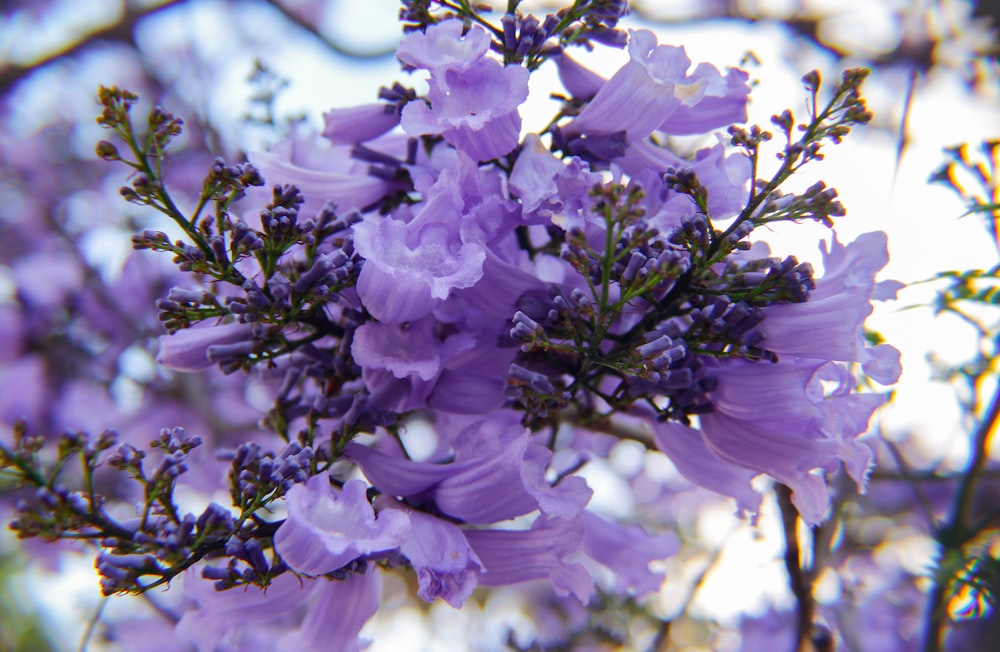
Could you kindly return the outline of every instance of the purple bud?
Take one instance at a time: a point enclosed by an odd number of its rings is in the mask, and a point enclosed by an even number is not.
[[[508,369],[508,374],[511,379],[517,382],[528,386],[535,391],[542,394],[551,394],[556,390],[547,377],[542,374],[535,372],[529,370],[516,364],[512,364]]]

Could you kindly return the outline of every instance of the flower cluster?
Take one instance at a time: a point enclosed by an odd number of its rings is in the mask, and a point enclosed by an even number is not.
[[[157,362],[178,372],[242,372],[273,404],[261,422],[284,441],[244,442],[217,452],[233,505],[184,514],[173,494],[192,450],[203,442],[179,429],[162,431],[155,469],[142,466],[146,453],[127,442],[112,450],[114,436],[64,438],[53,462],[24,431],[0,451],[0,465],[37,492],[14,525],[22,536],[95,539],[102,547],[97,563],[105,593],[142,592],[184,574],[184,592],[196,607],[180,617],[177,638],[204,651],[240,639],[247,614],[285,628],[275,645],[353,650],[361,627],[379,608],[379,574],[396,570],[415,575],[419,597],[461,607],[476,589],[538,581],[584,605],[601,591],[634,598],[658,589],[663,571],[649,564],[673,554],[675,536],[616,521],[587,508],[594,491],[578,471],[608,450],[595,439],[635,439],[666,454],[688,481],[734,499],[740,512],[756,513],[762,496],[750,481],[762,474],[789,488],[794,506],[809,525],[822,521],[830,501],[824,475],[843,467],[863,490],[872,452],[857,440],[885,395],[857,390],[860,372],[881,384],[894,384],[900,372],[896,349],[868,344],[863,328],[873,300],[892,298],[899,285],[874,279],[888,259],[884,234],[822,243],[823,274],[792,257],[774,257],[753,231],[773,222],[815,220],[829,225],[845,211],[822,182],[797,195],[778,187],[869,116],[860,93],[865,71],[851,70],[830,88],[809,73],[810,113],[799,125],[788,110],[772,120],[784,138],[772,178],[757,177],[770,132],[743,125],[750,88],[746,72],[692,63],[681,46],[661,45],[649,30],[618,30],[625,2],[580,2],[540,20],[511,8],[496,22],[468,3],[403,2],[407,32],[396,53],[404,68],[427,76],[424,93],[395,84],[371,105],[327,112],[321,137],[294,131],[288,139],[236,166],[217,159],[189,202],[175,199],[163,178],[168,149],[183,123],[161,107],[152,111],[144,136],[131,116],[137,97],[121,89],[101,89],[102,125],[115,132],[127,150],[102,140],[97,153],[134,171],[122,197],[165,214],[181,235],[149,229],[133,237],[134,248],[168,252],[187,280],[155,303],[164,328]],[[554,118],[534,133],[522,115],[532,71],[555,65],[565,88]],[[143,490],[136,521],[112,520],[93,484],[102,464],[129,475]],[[607,80],[570,58],[570,47],[627,46],[629,61]],[[83,492],[70,491],[56,480],[73,455],[83,460]],[[704,134],[713,143],[686,157],[671,149],[669,137]],[[404,434],[427,430],[431,451],[417,456]]]

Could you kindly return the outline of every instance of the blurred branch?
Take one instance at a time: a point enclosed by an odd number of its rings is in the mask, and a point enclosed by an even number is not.
[[[956,482],[964,478],[964,473],[948,473],[944,474],[931,471],[918,472],[910,471],[905,474],[887,471],[876,470],[872,472],[869,478],[870,482],[897,482],[901,481],[927,483],[937,483]],[[985,469],[980,475],[982,480],[993,479],[1000,479],[1000,469]]]
[[[930,502],[923,493],[917,484],[913,474],[909,469],[901,452],[895,444],[887,439],[883,438],[884,443],[890,452],[899,471],[899,476],[905,481],[912,492],[918,504],[923,510],[929,525],[933,526],[934,522],[934,511]]]
[[[144,7],[134,7],[127,3],[124,12],[117,21],[68,41],[63,46],[27,63],[12,63],[0,64],[0,94],[5,94],[20,81],[45,66],[79,54],[98,42],[121,42],[135,47],[135,29],[141,21],[164,10],[184,4],[188,0],[166,0],[160,4]],[[369,51],[352,49],[337,42],[321,32],[317,27],[287,8],[278,0],[261,0],[263,4],[272,8],[297,27],[313,36],[324,46],[337,55],[359,60],[368,60],[386,57],[395,52],[395,43],[386,48]]]
[[[815,605],[812,596],[812,573],[802,568],[797,529],[799,514],[791,500],[792,490],[785,485],[777,484],[775,488],[781,515],[784,535],[786,541],[784,563],[789,576],[789,585],[797,601],[796,636],[796,645],[793,652],[810,652],[813,648],[811,638]]]
[[[166,9],[183,3],[186,0],[168,0],[158,5],[136,9],[127,5],[121,18],[116,22],[94,31],[84,34],[76,40],[65,43],[62,48],[53,51],[33,61],[22,64],[7,64],[0,68],[0,94],[5,94],[17,83],[37,70],[57,61],[77,55],[95,43],[102,41],[119,42],[135,45],[134,32],[139,22]]]
[[[382,49],[367,51],[350,48],[338,43],[320,31],[317,27],[284,6],[280,0],[262,0],[263,4],[270,6],[277,11],[287,20],[316,38],[327,48],[338,55],[359,60],[369,60],[387,57],[394,54],[396,49],[396,43],[392,44],[388,47]]]
[[[957,553],[961,554],[964,545],[978,533],[970,529],[967,522],[971,515],[976,487],[987,462],[990,440],[1000,418],[1000,386],[993,397],[987,413],[976,431],[968,469],[962,477],[947,522],[938,529],[937,538],[941,546],[940,556],[942,568],[936,573],[928,601],[926,613],[923,648],[923,652],[938,652],[942,650],[948,615],[946,607],[952,579],[951,574],[944,572],[950,557]]]
[[[654,640],[649,649],[653,652],[667,652],[671,645],[670,632],[672,624],[678,619],[687,613],[699,591],[703,586],[708,576],[716,567],[721,558],[727,542],[735,528],[731,528],[723,538],[723,543],[710,552],[709,556],[704,565],[687,587],[687,595],[680,603],[684,606],[673,619],[661,621]]]
[[[636,2],[632,5],[632,12],[643,20],[657,25],[676,24],[688,25],[699,22],[727,20],[737,20],[752,23],[776,23],[784,25],[796,36],[808,42],[815,47],[841,60],[850,57],[858,57],[856,53],[825,41],[821,36],[821,24],[835,16],[836,12],[809,15],[803,14],[800,6],[783,15],[756,16],[747,9],[753,6],[739,0],[727,0],[723,2],[706,3],[693,12],[670,17],[655,16],[650,9],[656,3]],[[889,51],[865,59],[866,65],[874,66],[904,63],[924,71],[928,70],[933,64],[932,54],[935,43],[929,40],[919,41],[901,38],[899,45]]]

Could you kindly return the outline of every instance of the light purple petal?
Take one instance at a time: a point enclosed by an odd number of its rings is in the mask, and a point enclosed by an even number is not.
[[[616,580],[616,589],[619,593],[640,596],[658,590],[663,580],[663,571],[650,571],[649,562],[663,560],[677,552],[679,545],[677,538],[671,533],[653,536],[637,525],[629,527],[607,520],[591,512],[583,512],[586,529],[583,541],[583,550],[587,555],[613,572]]]
[[[552,451],[544,446],[531,444],[526,450],[521,465],[522,480],[527,491],[536,501],[541,512],[553,518],[570,519],[577,517],[590,501],[593,492],[584,478],[574,476],[564,477],[555,487],[544,477],[553,455]]]
[[[381,597],[381,584],[379,572],[372,569],[363,574],[351,573],[345,580],[335,581],[317,580],[322,583],[316,592],[316,600],[299,629],[283,637],[279,643],[278,649],[306,652],[344,651],[353,652],[366,648],[369,642],[359,638],[360,630],[378,610]]]
[[[399,546],[408,526],[404,515],[397,511],[379,514],[377,519],[366,494],[367,485],[359,480],[350,480],[339,493],[334,493],[327,476],[322,474],[310,478],[306,485],[298,484],[291,487],[287,495],[288,518],[278,529],[274,540],[276,550],[285,562],[296,572],[316,575],[334,571],[363,555],[394,549]]]
[[[404,63],[414,67],[430,70],[449,69],[461,70],[479,61],[489,51],[490,37],[483,27],[473,25],[466,34],[462,34],[465,27],[461,20],[447,20],[428,27],[425,32],[415,31],[403,38],[397,48],[397,58]]]
[[[649,75],[645,67],[633,60],[617,71],[567,129],[575,133],[606,135],[622,131],[627,133],[629,141],[636,141],[649,135],[662,121],[663,117],[673,112],[681,104],[674,97],[673,86],[657,84]],[[686,58],[681,49],[675,48],[676,56]]]
[[[197,604],[197,608],[184,612],[176,628],[176,634],[179,640],[194,646],[200,652],[215,652],[217,645],[246,622],[266,622],[289,615],[308,599],[317,585],[309,581],[304,582],[288,572],[273,579],[266,591],[255,588],[237,588],[225,591],[216,591],[213,581],[202,579],[193,570],[184,574],[184,594]]]
[[[327,201],[333,202],[341,212],[364,208],[378,201],[394,188],[394,184],[384,179],[366,174],[360,166],[355,168],[350,159],[350,148],[346,146],[333,147],[324,140],[320,140],[328,147],[322,159],[324,167],[320,167],[315,153],[309,151],[309,156],[302,162],[297,161],[298,150],[312,145],[299,140],[295,142],[287,142],[277,144],[271,152],[249,152],[247,158],[256,167],[271,186],[281,183],[294,184],[300,189],[306,201],[300,209],[303,215],[310,216],[319,212]],[[337,162],[337,169],[329,169],[325,166],[334,167],[329,162]],[[347,166],[339,161],[348,161]]]
[[[714,411],[699,418],[706,445],[721,458],[751,470],[768,474],[791,488],[799,497],[793,496],[804,519],[811,524],[818,522],[826,511],[826,490],[823,481],[813,474],[816,469],[834,470],[843,462],[852,476],[862,484],[870,458],[867,448],[855,439],[866,430],[873,410],[884,402],[885,397],[877,394],[852,394],[853,379],[845,367],[831,362],[819,364],[787,358],[779,363],[728,363],[712,370],[720,385],[712,395]]]
[[[889,261],[885,233],[873,232],[862,235],[846,246],[838,242],[835,234],[829,246],[823,243],[824,273],[816,282],[816,288],[805,303],[769,305],[764,311],[765,317],[760,329],[766,338],[764,346],[775,353],[816,359],[863,363],[863,370],[883,385],[895,383],[901,372],[898,353],[893,347],[883,346],[874,349],[866,346],[864,335],[864,321],[872,311],[871,303],[876,292],[875,274]]]
[[[159,364],[180,371],[200,371],[213,367],[207,353],[209,346],[238,343],[252,340],[251,325],[236,323],[217,325],[210,322],[203,322],[196,326],[178,331],[173,334],[160,337],[160,349],[156,359]]]
[[[579,63],[564,53],[553,57],[557,64],[560,81],[574,99],[589,100],[594,97],[606,82],[604,78]]]
[[[694,484],[714,492],[735,498],[740,512],[756,514],[762,497],[752,488],[751,481],[756,473],[750,469],[727,462],[719,457],[707,447],[700,432],[677,422],[666,421],[652,423],[654,440],[658,449],[668,456],[683,477]]]
[[[409,222],[375,214],[367,216],[362,222],[354,226],[355,243],[358,253],[366,259],[357,284],[357,292],[365,306],[380,322],[393,323],[412,321],[430,313],[438,302],[447,298],[454,289],[473,287],[482,276],[486,255],[482,243],[465,240],[461,233],[464,207],[458,184],[459,172],[445,170],[432,188],[419,213]]]
[[[423,462],[415,462],[396,455],[391,455],[350,441],[344,448],[344,456],[357,464],[372,484],[380,491],[390,496],[405,497],[418,496],[434,487],[454,472],[454,466],[447,464],[434,464]]]
[[[582,518],[569,520],[540,517],[533,522],[530,530],[523,531],[503,530],[475,530],[466,532],[466,538],[486,568],[478,581],[485,586],[501,586],[539,579],[548,579],[558,595],[563,596],[571,593],[582,603],[586,603],[593,593],[593,580],[582,565],[566,559],[578,550],[582,540],[584,528]]]
[[[897,382],[902,372],[901,359],[901,354],[899,350],[888,344],[882,344],[866,348],[862,354],[861,362],[864,373],[874,380],[884,385],[889,385]]]
[[[684,103],[660,125],[659,130],[671,135],[686,135],[703,133],[737,123],[747,122],[747,106],[750,89],[748,82],[749,76],[745,71],[738,69],[730,69],[723,79],[715,66],[705,63],[700,63],[691,77],[706,87],[700,98],[693,104]],[[725,80],[723,85],[719,83],[720,78]]]
[[[400,117],[398,111],[392,111],[393,107],[385,103],[374,103],[354,107],[334,109],[323,114],[325,126],[322,135],[335,145],[347,144],[351,145],[364,142],[380,136],[399,124]]]
[[[484,161],[500,157],[517,147],[521,121],[517,108],[527,97],[529,72],[520,66],[503,66],[495,60],[484,58],[473,66],[463,71],[447,70],[432,72],[428,97],[429,104],[421,100],[412,101],[404,107],[401,119],[402,129],[411,136],[442,134],[451,145],[477,161]]]
[[[554,486],[544,477],[553,454],[547,448],[529,442],[529,433],[506,413],[464,425],[454,441],[454,460],[446,463],[415,462],[353,443],[346,446],[344,455],[356,462],[375,487],[389,495],[404,497],[412,504],[432,501],[440,512],[468,523],[485,524],[507,520],[539,509],[544,513],[561,518],[575,518],[589,501],[592,491],[581,477],[566,477]]]
[[[404,507],[400,504],[383,499],[386,513],[398,509],[406,513],[411,525],[409,534],[401,544],[400,551],[409,561],[417,575],[419,588],[418,595],[429,603],[440,597],[455,608],[459,608],[471,594],[478,582],[478,576],[484,567],[476,554],[469,545],[462,530],[447,521]]]
[[[360,366],[387,370],[397,378],[416,376],[425,381],[431,380],[439,375],[445,360],[474,345],[472,337],[465,333],[456,334],[443,341],[439,340],[434,331],[436,323],[433,319],[420,319],[404,328],[395,324],[366,323],[356,330],[352,345],[352,357]]]

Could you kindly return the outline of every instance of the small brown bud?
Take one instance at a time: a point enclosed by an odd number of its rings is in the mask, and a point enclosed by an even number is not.
[[[96,155],[100,158],[107,161],[114,161],[121,160],[116,146],[112,143],[106,140],[102,140],[97,143],[95,150]]]

